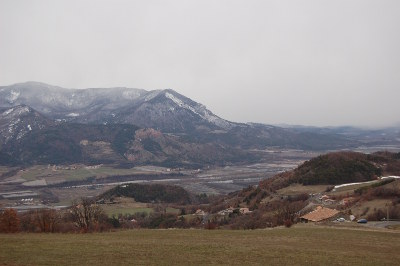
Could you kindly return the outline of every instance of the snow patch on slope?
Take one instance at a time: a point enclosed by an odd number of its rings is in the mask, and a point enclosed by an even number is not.
[[[3,112],[4,117],[5,116],[11,113],[12,111],[13,113],[14,108],[11,108]]]
[[[77,113],[70,113],[65,116],[69,117],[76,117],[81,116]]]
[[[165,95],[166,97],[170,99],[176,104],[180,107],[187,109],[200,116],[201,116],[194,108],[186,104],[181,100],[177,98],[173,95],[170,93],[166,92]]]
[[[133,100],[138,98],[139,96],[140,98],[140,93],[137,91],[123,91],[122,94],[125,99]]]
[[[9,116],[14,117],[12,116],[17,116],[21,115],[25,113],[29,113],[30,111],[31,110],[27,107],[15,107],[8,109],[2,113],[2,116]]]
[[[18,91],[11,90],[10,94],[6,99],[11,103],[12,103],[16,100],[17,100],[20,95],[20,92]]]
[[[18,108],[16,111],[18,115],[21,115],[25,113],[29,113],[30,111],[31,110],[27,107],[21,107],[23,108]]]
[[[230,123],[214,115],[209,111],[206,109],[204,105],[198,105],[201,107],[196,109],[189,105],[184,102],[172,94],[166,91],[165,96],[170,99],[176,104],[180,107],[189,110],[195,114],[208,121],[209,122],[225,129],[229,129],[231,127]]]

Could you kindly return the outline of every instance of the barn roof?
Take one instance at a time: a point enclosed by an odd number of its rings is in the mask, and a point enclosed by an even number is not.
[[[339,213],[337,210],[318,206],[315,210],[301,217],[300,218],[315,222],[317,222],[325,220],[330,218],[333,217]]]

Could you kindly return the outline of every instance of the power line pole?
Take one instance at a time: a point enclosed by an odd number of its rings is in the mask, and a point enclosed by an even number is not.
[[[387,221],[389,221],[389,204],[388,203],[386,204],[387,210]]]

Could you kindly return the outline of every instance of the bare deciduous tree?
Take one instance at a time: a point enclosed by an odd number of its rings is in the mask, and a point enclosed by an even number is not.
[[[0,213],[0,232],[10,233],[14,233],[19,231],[19,227],[20,221],[18,217],[17,212],[13,209],[7,209]]]
[[[60,213],[55,210],[43,209],[44,210],[39,210],[35,211],[33,216],[34,222],[40,230],[42,232],[55,232],[57,226],[60,222],[61,221],[61,217]]]
[[[95,227],[100,221],[104,213],[100,206],[96,204],[94,200],[86,198],[81,198],[80,200],[74,201],[70,211],[74,222],[82,231],[86,232],[91,229]]]

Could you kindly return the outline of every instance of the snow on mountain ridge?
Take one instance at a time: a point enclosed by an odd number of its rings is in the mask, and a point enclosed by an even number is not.
[[[165,96],[170,99],[176,104],[180,107],[189,110],[195,114],[199,116],[209,122],[225,129],[227,129],[231,128],[231,124],[225,120],[222,119],[214,115],[208,110],[207,110],[205,106],[201,104],[198,104],[197,108],[192,107],[176,97],[172,94],[166,91]]]
[[[220,118],[207,109],[204,105],[198,103],[170,89],[148,91],[141,89],[134,89],[122,87],[108,88],[66,89],[60,87],[34,82],[16,84],[4,87],[0,87],[0,106],[6,107],[10,107],[22,104],[30,106],[39,112],[53,119],[59,119],[67,121],[73,121],[81,123],[114,123],[115,121],[126,123],[139,124],[146,127],[167,128],[171,126],[172,130],[184,130],[191,127],[192,121],[189,119],[184,127],[181,122],[185,114],[176,112],[180,108],[185,109],[197,117],[205,122],[224,129],[229,129],[233,127],[233,123]],[[167,117],[161,114],[166,111],[171,112]],[[14,101],[4,101],[6,96]],[[132,115],[138,110],[138,115]],[[143,110],[144,114],[139,115]],[[168,99],[170,102],[162,100]],[[151,119],[149,122],[144,121]]]
[[[189,105],[188,105],[181,100],[176,97],[170,93],[166,91],[165,96],[170,99],[176,104],[180,107],[187,109],[200,116],[201,116],[194,108]]]
[[[125,103],[133,102],[141,96],[147,93],[147,91],[140,89],[118,87],[114,88],[99,88],[77,89],[68,89],[37,82],[25,82],[3,87],[0,87],[0,106],[10,106],[24,104],[31,106],[37,110],[44,113],[64,111],[66,109],[75,109],[70,111],[75,111],[78,109],[86,108],[97,103],[118,105],[120,102]]]

